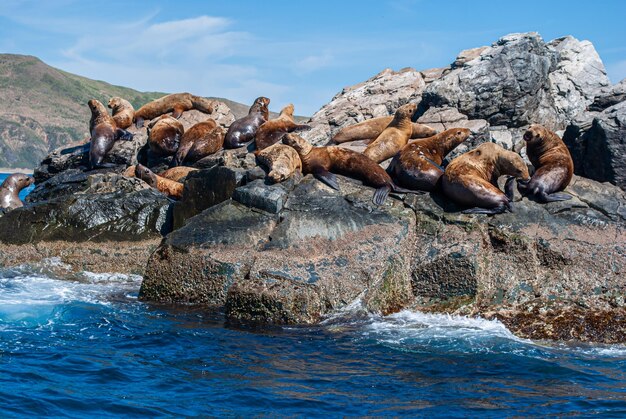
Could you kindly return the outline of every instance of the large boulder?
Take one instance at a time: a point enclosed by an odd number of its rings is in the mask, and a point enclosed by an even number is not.
[[[414,230],[414,214],[398,201],[392,199],[386,207],[374,208],[371,202],[373,190],[341,177],[342,193],[333,190],[308,175],[303,181],[290,190],[283,185],[266,185],[267,193],[260,193],[261,184],[255,182],[236,191],[238,201],[226,201],[205,211],[188,221],[184,227],[169,234],[149,262],[140,294],[143,299],[165,302],[179,302],[225,306],[228,318],[233,321],[285,324],[316,323],[325,315],[343,307],[358,298],[363,298],[372,311],[388,313],[406,305],[411,298],[409,276]],[[262,205],[270,211],[261,210]]]
[[[423,92],[422,110],[432,106],[452,106],[471,119],[485,119],[492,125],[504,125],[510,128],[540,123],[554,130],[559,130],[585,110],[599,92],[610,84],[602,63],[592,44],[587,41],[581,42],[571,37],[561,38],[546,44],[537,33],[532,33],[506,35],[490,47],[481,50],[439,79],[430,84]]]

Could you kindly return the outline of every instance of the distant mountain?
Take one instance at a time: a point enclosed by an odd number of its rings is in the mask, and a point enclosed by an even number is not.
[[[88,125],[90,114],[86,101],[96,98],[106,105],[109,99],[114,96],[120,96],[130,101],[136,109],[148,102],[166,94],[161,92],[140,92],[132,89],[82,77],[51,67],[35,57],[10,54],[0,54],[0,167],[15,167],[30,168],[35,167],[48,152],[60,146],[82,143],[89,139]],[[216,98],[227,104],[237,118],[246,115],[250,106],[220,98]]]

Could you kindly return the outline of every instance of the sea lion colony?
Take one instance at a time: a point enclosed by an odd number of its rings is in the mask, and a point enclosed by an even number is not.
[[[184,176],[194,169],[183,167],[225,148],[247,147],[253,149],[258,163],[267,169],[269,181],[282,182],[298,172],[309,173],[332,188],[339,189],[335,173],[357,179],[376,189],[373,202],[382,205],[390,192],[403,193],[440,192],[448,199],[464,207],[464,213],[494,214],[512,210],[514,183],[522,195],[543,202],[571,199],[570,195],[561,193],[572,179],[573,163],[567,148],[558,136],[541,125],[532,125],[524,135],[528,157],[535,169],[532,176],[520,155],[492,143],[486,143],[457,157],[444,167],[446,155],[472,135],[467,128],[453,128],[440,133],[425,125],[412,122],[417,104],[406,104],[398,108],[393,116],[372,119],[343,128],[323,147],[314,147],[295,132],[311,128],[305,124],[297,124],[293,118],[294,108],[292,104],[285,106],[277,118],[269,119],[269,98],[259,97],[253,102],[248,115],[233,122],[226,131],[210,117],[216,107],[213,101],[186,93],[168,95],[144,105],[136,112],[128,101],[118,97],[110,99],[108,106],[114,111],[111,116],[100,102],[91,99],[88,104],[92,113],[90,124],[91,135],[88,170],[108,166],[102,162],[117,140],[132,140],[133,134],[125,130],[134,122],[138,128],[148,119],[148,146],[154,156],[172,156],[170,170],[156,174],[142,165],[126,169],[125,175],[138,177],[173,199],[178,199],[182,196]],[[184,111],[195,109],[208,114],[206,119],[185,131],[178,119]],[[370,141],[368,147],[361,153],[335,145],[356,140]],[[500,176],[507,176],[505,191],[500,190],[497,181]],[[391,162],[386,171],[378,164],[391,158]]]

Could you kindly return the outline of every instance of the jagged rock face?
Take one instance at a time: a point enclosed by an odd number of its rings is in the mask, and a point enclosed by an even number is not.
[[[605,109],[601,112],[591,112],[579,120],[572,123],[565,132],[564,139],[565,143],[572,152],[576,174],[603,182],[610,182],[626,190],[626,100]]]
[[[602,111],[608,108],[626,100],[626,78],[615,85],[609,87],[603,88],[592,104],[587,108],[591,111]]]
[[[60,175],[62,179],[54,178],[37,186],[28,200],[30,204],[9,212],[0,218],[0,242],[12,244],[22,244],[43,241],[66,240],[75,242],[116,240],[123,241],[140,241],[159,237],[171,231],[171,201],[159,192],[149,187],[139,179],[127,178],[111,173],[86,174],[78,170],[70,170]]]
[[[554,130],[565,128],[565,124],[585,110],[602,88],[610,85],[602,63],[592,44],[587,41],[581,42],[571,37],[558,39],[546,44],[537,33],[507,35],[488,48],[482,50],[478,56],[462,64],[428,86],[424,91],[422,107],[447,105],[456,108],[471,119],[485,119],[492,125],[504,125],[508,127],[519,127],[538,122]]]

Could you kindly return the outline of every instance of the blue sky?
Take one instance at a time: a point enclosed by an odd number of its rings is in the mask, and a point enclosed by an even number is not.
[[[278,110],[287,103],[295,103],[296,114],[311,115],[344,87],[366,80],[387,67],[397,70],[407,66],[422,69],[445,66],[453,61],[459,51],[492,43],[507,33],[538,31],[546,41],[569,34],[593,42],[614,83],[626,77],[626,1],[440,1],[413,0],[280,2],[276,1],[93,1],[55,0],[45,1],[0,0],[0,52],[35,55],[51,65],[76,74],[138,89],[172,92],[185,91],[208,96],[220,96],[246,103],[261,95],[271,97],[271,110]]]

